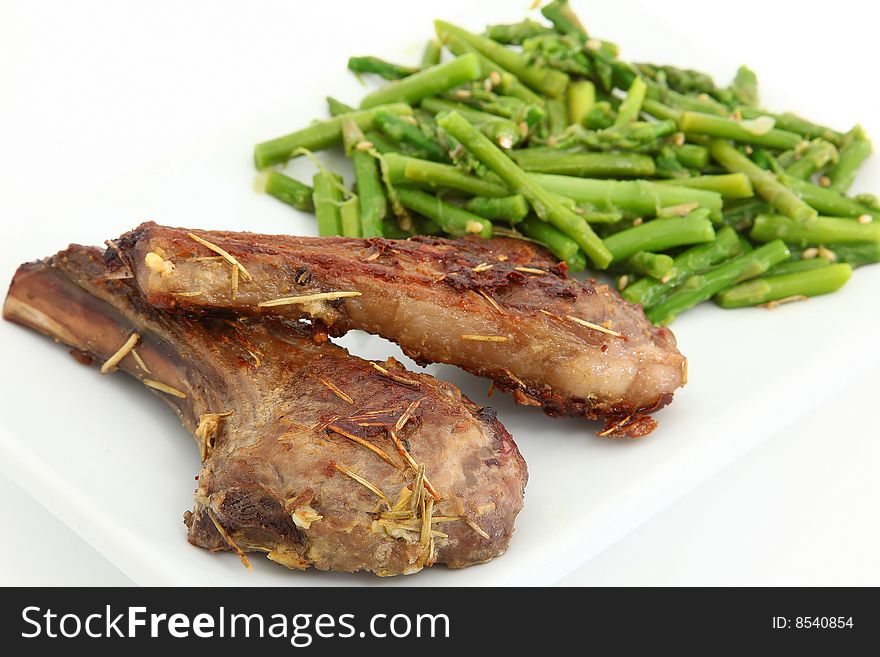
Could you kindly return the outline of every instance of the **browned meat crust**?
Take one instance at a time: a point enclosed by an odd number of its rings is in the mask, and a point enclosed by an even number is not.
[[[245,552],[258,551],[289,568],[350,571],[367,570],[384,576],[415,572],[436,562],[456,568],[483,562],[503,553],[513,532],[514,519],[521,508],[528,471],[516,445],[490,409],[477,407],[450,384],[409,372],[392,360],[379,364],[355,358],[303,324],[275,318],[238,320],[168,314],[147,306],[136,289],[110,276],[97,249],[75,246],[45,261],[21,266],[15,276],[4,306],[4,318],[29,326],[73,347],[80,361],[94,359],[111,372],[114,364],[146,384],[173,408],[199,444],[203,460],[193,511],[186,514],[190,543],[212,550],[234,550],[246,561]]]
[[[168,228],[148,223],[121,237],[107,256],[112,261],[121,256],[150,302],[162,308],[227,309],[242,314],[273,314],[322,321],[334,336],[356,328],[393,340],[418,363],[446,362],[494,380],[496,387],[512,394],[518,403],[539,406],[549,415],[573,415],[606,420],[605,434],[642,436],[656,426],[649,414],[670,402],[676,389],[684,383],[685,362],[669,329],[652,327],[639,307],[625,303],[614,290],[591,279],[583,283],[567,276],[564,265],[553,263],[544,251],[514,240],[450,240],[423,238],[401,241],[378,239],[310,238]],[[332,296],[271,305],[277,299],[328,293]],[[352,294],[333,299],[335,291]]]

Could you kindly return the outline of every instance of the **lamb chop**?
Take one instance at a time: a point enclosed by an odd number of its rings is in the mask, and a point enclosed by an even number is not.
[[[4,317],[37,330],[73,347],[80,360],[101,360],[103,373],[121,369],[136,377],[171,406],[199,444],[202,461],[193,511],[184,514],[190,543],[212,551],[233,550],[249,565],[246,552],[265,552],[269,559],[294,569],[367,570],[382,575],[413,573],[436,562],[458,568],[492,559],[505,551],[521,506],[528,471],[518,449],[491,409],[477,407],[453,386],[426,375],[409,372],[392,359],[380,364],[355,358],[307,325],[282,318],[238,319],[165,313],[147,305],[138,291],[107,269],[99,249],[74,246],[44,261],[22,265],[13,279],[4,308]]]
[[[657,424],[649,415],[670,402],[676,389],[685,383],[686,364],[669,329],[652,327],[639,307],[628,304],[608,286],[592,280],[581,282],[567,276],[564,264],[556,263],[544,252],[522,241],[502,240],[412,238],[408,240],[297,237],[178,229],[146,223],[117,240],[109,257],[125,262],[150,303],[166,309],[230,310],[240,314],[265,314],[310,319],[325,324],[334,336],[356,328],[393,340],[418,363],[445,362],[493,380],[496,387],[512,394],[518,403],[539,406],[549,415],[572,415],[605,420],[603,435],[645,435]]]

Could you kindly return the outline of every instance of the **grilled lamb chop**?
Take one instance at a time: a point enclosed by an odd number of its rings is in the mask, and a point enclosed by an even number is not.
[[[566,277],[565,267],[525,242],[510,240],[449,240],[425,238],[406,240],[295,237],[212,231],[190,231],[146,223],[118,239],[111,254],[124,260],[150,303],[167,309],[229,309],[241,314],[270,314],[321,321],[334,336],[358,328],[397,342],[417,363],[445,362],[492,379],[499,389],[512,393],[518,403],[539,406],[549,415],[573,415],[606,420],[604,435],[645,435],[657,424],[647,415],[670,402],[676,389],[685,383],[685,362],[669,329],[652,327],[639,307],[628,304],[606,285]]]
[[[106,372],[119,368],[138,378],[166,401],[199,443],[203,463],[193,510],[185,515],[190,543],[213,551],[233,550],[248,564],[245,552],[262,551],[272,560],[294,569],[369,570],[381,575],[412,573],[436,562],[456,568],[483,562],[504,553],[523,499],[527,468],[514,442],[490,409],[477,407],[450,384],[407,371],[393,360],[378,364],[353,357],[307,325],[278,318],[231,319],[174,315],[147,306],[138,291],[108,272],[98,249],[75,246],[45,261],[20,266],[4,305],[4,317],[35,329],[73,347],[81,360],[98,359]]]

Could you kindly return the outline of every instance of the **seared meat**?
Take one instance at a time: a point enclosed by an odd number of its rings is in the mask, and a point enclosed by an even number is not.
[[[150,303],[165,308],[232,310],[240,314],[271,314],[322,321],[334,336],[358,328],[397,342],[418,363],[437,361],[457,365],[475,374],[492,378],[498,388],[513,394],[518,403],[540,406],[550,415],[577,415],[606,420],[605,434],[645,435],[656,425],[647,415],[670,402],[675,390],[684,383],[685,362],[669,329],[652,327],[639,307],[625,303],[615,291],[592,280],[581,282],[567,276],[564,265],[553,263],[543,250],[513,240],[450,240],[423,238],[401,241],[378,239],[310,238],[168,228],[148,223],[121,237],[107,255],[124,259]]]
[[[456,568],[483,562],[504,553],[521,506],[528,471],[516,445],[490,409],[477,407],[453,386],[426,375],[409,373],[393,360],[380,364],[356,359],[305,324],[277,318],[229,319],[169,314],[146,305],[138,291],[108,272],[98,249],[73,247],[45,261],[23,265],[15,275],[4,308],[4,318],[29,326],[73,347],[81,361],[97,359],[108,373],[118,367],[141,380],[168,403],[199,443],[203,463],[193,510],[185,515],[190,543],[212,550],[235,550],[247,564],[246,552],[263,551],[272,560],[294,569],[369,570],[381,575],[412,573],[437,562]]]

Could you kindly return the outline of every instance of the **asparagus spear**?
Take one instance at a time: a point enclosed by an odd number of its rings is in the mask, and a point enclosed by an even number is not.
[[[766,242],[777,239],[782,239],[789,243],[801,246],[841,243],[841,244],[867,242],[880,243],[880,221],[863,224],[850,218],[826,217],[818,217],[807,222],[797,222],[785,216],[776,214],[760,214],[756,218],[749,236],[755,241]]]
[[[661,181],[661,183],[711,191],[721,194],[724,199],[739,199],[753,197],[754,193],[752,185],[748,177],[742,173],[699,176],[687,178],[680,178]]]
[[[577,256],[581,253],[576,242],[566,235],[558,230],[552,225],[533,216],[528,216],[518,226],[524,235],[543,244],[559,259],[566,262],[572,269],[572,263],[576,261]]]
[[[609,101],[598,101],[587,113],[581,123],[587,128],[593,130],[600,130],[612,127],[616,116],[616,112]]]
[[[433,113],[456,111],[468,120],[478,126],[483,133],[497,144],[503,148],[508,149],[519,143],[521,136],[520,130],[516,123],[507,119],[485,112],[471,108],[465,105],[438,98],[426,98],[421,102],[421,107]]]
[[[833,263],[830,259],[825,257],[819,256],[807,259],[794,259],[794,252],[792,252],[791,259],[774,266],[765,275],[765,277],[799,273],[825,267]]]
[[[360,223],[360,237],[382,237],[382,222],[387,212],[387,201],[379,173],[377,159],[368,152],[370,145],[354,121],[348,118],[343,124],[343,141],[346,153],[351,158],[354,170],[357,189],[358,211]]]
[[[486,30],[486,36],[496,42],[507,45],[521,45],[526,39],[545,34],[552,33],[553,30],[536,21],[530,20],[525,20],[518,23],[489,25]]]
[[[642,177],[655,175],[655,166],[653,159],[646,155],[635,153],[562,153],[552,149],[529,148],[511,151],[511,156],[524,171],[530,171],[584,177]]]
[[[269,170],[262,181],[262,190],[276,198],[299,210],[306,212],[314,212],[314,206],[312,198],[313,188],[275,170]]]
[[[672,290],[680,286],[693,275],[700,274],[718,264],[741,254],[742,250],[738,236],[732,228],[726,226],[717,231],[714,241],[689,248],[674,259],[672,276],[663,282],[646,279],[641,279],[623,290],[622,295],[627,301],[648,307],[656,304]]]
[[[568,0],[555,0],[545,5],[541,10],[542,15],[553,23],[556,30],[563,34],[576,35],[586,40],[587,34],[585,28],[568,3]]]
[[[371,130],[374,126],[377,113],[387,112],[396,115],[411,115],[413,110],[410,106],[402,103],[398,103],[385,106],[343,114],[324,121],[320,121],[293,133],[256,145],[254,152],[255,168],[260,169],[285,162],[296,156],[300,150],[319,151],[341,143],[342,139],[342,122],[349,118],[353,119],[362,130]]]
[[[644,81],[639,77],[635,77],[629,88],[626,97],[619,107],[617,116],[614,125],[623,125],[637,120],[646,96],[647,87]]]
[[[779,179],[791,189],[804,201],[820,213],[826,215],[844,217],[859,217],[867,215],[876,219],[880,217],[880,211],[857,201],[831,188],[826,188],[798,178],[783,174]]]
[[[468,42],[452,34],[447,34],[445,39],[441,38],[442,43],[454,54],[459,56],[469,53],[475,54],[479,60],[481,68],[481,77],[492,80],[493,74],[499,82],[493,86],[498,86],[504,93],[509,94],[531,104],[542,105],[544,101],[542,97],[536,94],[511,73],[476,49]]]
[[[379,58],[371,56],[359,56],[355,57],[349,57],[347,68],[356,74],[376,74],[387,80],[396,80],[408,77],[419,71],[419,68],[395,64]]]
[[[647,99],[662,103],[679,112],[687,111],[721,117],[726,117],[729,113],[727,106],[715,100],[711,97],[703,94],[696,96],[681,94],[653,83],[647,83]],[[628,76],[626,79],[631,80]]]
[[[806,221],[814,218],[818,215],[817,211],[804,202],[790,189],[777,180],[773,174],[762,169],[743,155],[727,142],[717,139],[712,141],[709,147],[710,153],[715,160],[731,173],[743,173],[748,176],[758,194],[768,203],[779,211],[797,221]]]
[[[757,106],[758,102],[758,85],[756,73],[744,65],[741,65],[737,71],[734,80],[730,86],[730,90],[735,98],[744,106]]]
[[[449,61],[420,71],[403,79],[391,83],[365,96],[361,102],[361,108],[370,108],[386,104],[400,102],[416,104],[424,98],[440,94],[466,83],[481,78],[482,68],[477,57],[472,54],[466,54]]]
[[[825,250],[834,256],[836,262],[842,262],[850,264],[853,268],[880,262],[880,243],[876,242],[865,242],[863,243],[839,244],[829,244],[825,245]]]
[[[677,160],[684,166],[691,169],[701,170],[707,167],[709,159],[708,149],[701,145],[685,143],[677,146],[672,146],[672,151]]]
[[[691,69],[685,69],[673,66],[663,66],[647,63],[635,63],[631,67],[653,85],[656,90],[652,93],[656,96],[669,91],[681,96],[688,96],[696,98],[702,96],[703,107],[723,107],[728,104],[733,96],[732,92],[717,87],[712,77],[705,73]]]
[[[648,96],[644,100],[642,106],[642,111],[647,114],[659,120],[670,120],[678,123],[682,113],[682,111],[664,104],[659,101]]]
[[[432,195],[419,190],[400,188],[397,192],[401,202],[407,208],[433,220],[447,233],[454,236],[471,235],[475,234],[489,239],[492,235],[492,225],[490,221],[454,205],[447,203]]]
[[[657,139],[674,133],[676,128],[673,121],[654,121],[652,122],[636,122],[620,125],[616,125],[606,129],[593,131],[585,129],[582,125],[573,125],[562,135],[556,138],[556,146],[563,148],[585,147],[590,150],[605,151],[625,150],[630,151],[645,151],[652,152],[657,148]]]
[[[397,142],[408,143],[415,147],[417,151],[432,159],[440,161],[448,161],[448,157],[446,152],[439,143],[427,135],[416,125],[390,112],[381,111],[376,113],[374,119],[377,127],[386,135]]]
[[[811,297],[834,292],[841,288],[850,278],[853,269],[847,264],[836,264],[805,271],[763,277],[738,284],[718,293],[715,298],[716,303],[723,308],[730,309],[759,305],[774,301],[796,297]]]
[[[569,197],[579,204],[591,205],[599,209],[617,209],[625,211],[631,216],[653,216],[661,208],[694,203],[710,210],[710,219],[721,220],[722,196],[714,192],[640,180],[629,181],[599,180],[549,174],[530,173],[529,178],[554,194]]]
[[[636,273],[661,281],[673,272],[674,266],[674,262],[672,257],[666,254],[661,254],[644,251],[640,251],[629,257],[625,263],[625,268]]]
[[[768,117],[773,119],[776,127],[782,130],[798,134],[807,139],[822,139],[838,145],[844,135],[832,129],[815,124],[791,113],[774,114],[754,107],[742,106],[736,109],[744,119],[756,119],[760,117]]]
[[[512,224],[521,222],[529,212],[529,204],[521,194],[503,197],[474,197],[464,204],[465,209],[486,219],[505,221]]]
[[[751,228],[756,217],[760,214],[768,212],[772,210],[768,204],[759,197],[752,197],[747,199],[738,199],[725,204],[722,220],[724,224],[732,227],[739,231],[746,231]]]
[[[357,111],[356,109],[335,98],[328,96],[326,100],[331,118],[339,115]]]
[[[313,201],[317,222],[319,236],[333,236],[342,234],[342,227],[340,211],[340,205],[342,204],[343,194],[340,177],[328,171],[321,169],[313,176]]]
[[[796,160],[786,168],[786,173],[790,176],[803,180],[807,180],[815,173],[829,164],[837,161],[838,153],[837,148],[830,142],[823,139],[815,139],[810,144],[799,156]]]
[[[487,90],[482,83],[474,83],[467,87],[463,87],[448,94],[446,98],[465,104],[474,109],[518,122],[524,120],[527,112],[525,108],[530,107],[537,108],[516,97],[497,93],[492,90]]]
[[[475,35],[461,28],[446,22],[437,20],[435,24],[436,33],[442,42],[449,36],[453,36],[465,42],[501,67],[512,73],[520,80],[537,92],[553,97],[562,95],[569,81],[568,76],[559,71],[539,66],[533,66],[524,55],[510,50],[486,37]]]
[[[771,267],[787,259],[791,253],[781,240],[775,240],[712,270],[690,277],[680,287],[659,303],[647,309],[646,314],[655,325],[668,325],[677,315],[697,304],[710,298],[722,290],[736,283],[756,277],[764,273]]]
[[[595,104],[596,100],[596,93],[595,86],[590,80],[579,80],[570,82],[567,92],[568,113],[571,124],[583,124],[584,120]]]
[[[604,240],[605,245],[611,253],[613,258],[612,262],[620,262],[641,251],[663,251],[680,246],[697,244],[714,240],[715,236],[711,221],[707,218],[708,210],[698,209],[683,217],[656,219],[611,235]]]
[[[361,221],[357,196],[352,196],[340,204],[339,209],[339,213],[341,229],[341,235],[347,237],[353,237],[357,238],[362,236],[361,231]]]
[[[378,131],[375,130],[365,131],[364,134],[366,140],[372,144],[376,151],[382,154],[401,151],[401,147]]]
[[[597,268],[604,269],[610,262],[612,257],[610,252],[592,230],[588,224],[566,208],[537,182],[529,176],[471,124],[457,113],[453,112],[439,119],[438,123],[448,131],[503,181],[510,188],[511,192],[521,194],[526,197],[540,219],[550,222],[558,229],[566,234],[576,242]]]
[[[737,121],[722,117],[690,111],[685,111],[679,116],[678,123],[679,129],[686,133],[693,133],[734,140],[744,143],[784,150],[796,147],[804,141],[803,137],[798,134],[773,128],[772,120],[765,123],[759,123],[760,119],[755,119],[753,123],[745,121]]]
[[[659,178],[674,179],[682,179],[692,177],[692,172],[680,162],[673,148],[670,144],[660,143],[654,155],[655,165],[655,176]]]
[[[830,180],[830,188],[839,192],[846,193],[852,185],[854,181],[859,168],[871,153],[872,146],[862,127],[857,125],[842,139],[837,164],[827,173]]]
[[[495,181],[467,174],[457,167],[393,153],[389,153],[383,156],[391,184],[425,187],[431,189],[451,189],[475,196],[502,197],[510,194],[506,185],[499,180]]]
[[[568,116],[566,101],[564,98],[551,98],[546,101],[545,107],[546,109],[547,127],[550,135],[560,135],[570,124]]]
[[[440,43],[434,39],[429,39],[426,43],[421,60],[420,65],[420,69],[426,69],[440,64],[441,60],[442,49]]]

